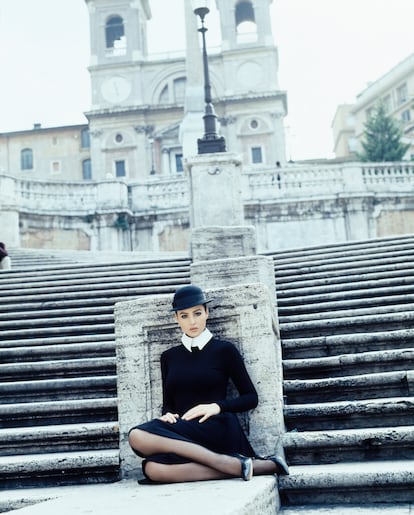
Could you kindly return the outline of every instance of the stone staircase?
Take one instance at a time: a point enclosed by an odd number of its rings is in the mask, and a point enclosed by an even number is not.
[[[77,263],[71,259],[50,259],[44,254],[39,264],[12,254],[13,269],[0,275],[0,489],[36,486],[112,481],[117,479],[119,466],[114,325],[113,309],[115,302],[153,293],[171,293],[179,286],[189,282],[189,259],[148,260],[91,264]]]
[[[283,353],[286,434],[284,441],[286,456],[292,471],[291,476],[280,478],[279,484],[283,505],[298,505],[336,503],[414,502],[414,237],[408,236],[273,253],[278,296],[278,307]],[[286,508],[286,513],[297,513]]]
[[[287,428],[284,443],[292,474],[278,480],[285,514],[305,513],[302,506],[332,503],[412,502],[414,489],[413,359],[414,349],[414,237],[407,236],[270,253],[274,260],[284,360],[285,419]],[[189,259],[184,257],[130,258],[105,262],[83,258],[77,263],[75,253],[69,258],[56,256],[49,262],[45,253],[40,263],[13,256],[13,270],[0,273],[0,489],[46,485],[115,481],[118,477],[118,443],[113,306],[118,301],[156,293],[172,293],[178,286],[189,283]]]

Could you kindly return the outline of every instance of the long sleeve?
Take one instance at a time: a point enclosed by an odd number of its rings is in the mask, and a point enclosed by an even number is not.
[[[228,367],[230,379],[231,379],[239,394],[240,395],[234,398],[219,400],[217,403],[220,407],[222,411],[235,412],[241,412],[253,409],[258,405],[258,396],[255,388],[248,373],[243,359],[238,350],[231,344],[227,349],[226,347],[226,363]]]

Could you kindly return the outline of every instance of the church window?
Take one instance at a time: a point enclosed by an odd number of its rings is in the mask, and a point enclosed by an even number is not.
[[[91,163],[91,159],[86,159],[82,161],[82,175],[84,180],[91,180],[92,178],[92,172]]]
[[[186,79],[184,78],[179,78],[174,80],[174,100],[175,102],[179,102],[184,100],[185,94]]]
[[[81,147],[84,148],[89,148],[90,146],[90,135],[89,130],[90,129],[86,128],[81,131]]]
[[[125,35],[124,24],[123,19],[119,16],[113,16],[108,19],[105,30],[106,41],[106,45],[107,53],[111,55],[124,55],[126,52],[126,40]]]
[[[180,154],[176,153],[178,154],[175,154],[175,158],[176,172],[178,173],[182,173],[183,171],[183,156],[180,152]]]
[[[250,122],[250,128],[254,130],[258,129],[259,125],[259,123],[257,119],[252,119]]]
[[[252,147],[251,150],[251,158],[252,164],[256,164],[264,162],[263,161],[262,148],[260,147]]]
[[[235,22],[236,26],[237,38],[238,43],[247,43],[257,41],[257,26],[255,21],[255,17],[253,5],[250,1],[241,1],[236,5],[235,16]]]
[[[126,176],[126,172],[125,161],[123,160],[118,160],[116,161],[115,162],[115,173],[116,177],[124,177]]]
[[[176,79],[164,86],[159,97],[159,104],[170,104],[183,102],[185,97],[186,79],[185,77],[181,77]]]
[[[117,133],[115,137],[115,142],[119,144],[122,143],[123,139],[123,138],[122,134],[118,133]]]
[[[32,149],[28,148],[26,148],[21,151],[21,170],[29,170],[33,169],[33,153]]]

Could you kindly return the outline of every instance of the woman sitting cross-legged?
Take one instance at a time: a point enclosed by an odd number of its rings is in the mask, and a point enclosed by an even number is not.
[[[183,332],[181,344],[165,351],[161,356],[161,367],[163,398],[162,416],[132,428],[129,434],[129,443],[135,453],[144,458],[143,471],[146,478],[141,483],[169,483],[242,477],[246,481],[251,479],[252,475],[279,474],[289,474],[288,468],[282,456],[261,457],[256,454],[243,431],[236,414],[256,408],[258,401],[257,392],[250,378],[241,355],[232,343],[214,337],[206,327],[209,312],[207,305],[209,301],[202,290],[196,286],[186,286],[177,290],[173,299],[173,309],[176,320]],[[231,379],[239,394],[234,398],[226,398],[228,384]]]

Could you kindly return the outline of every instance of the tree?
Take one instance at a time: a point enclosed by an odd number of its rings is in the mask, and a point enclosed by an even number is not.
[[[401,141],[402,135],[402,131],[397,121],[387,114],[385,107],[383,103],[379,103],[375,108],[365,124],[364,139],[361,143],[364,151],[357,156],[363,161],[378,162],[384,162],[401,161],[409,146]]]

